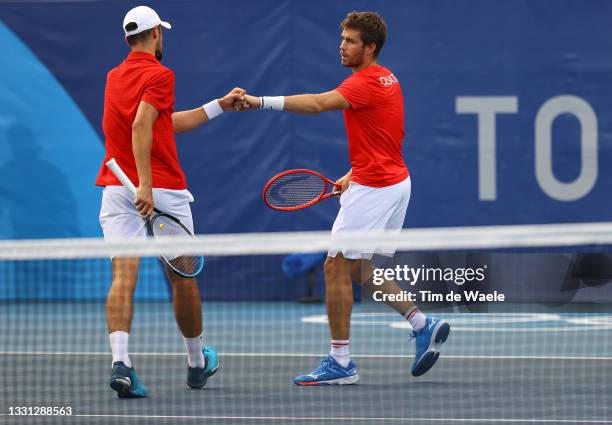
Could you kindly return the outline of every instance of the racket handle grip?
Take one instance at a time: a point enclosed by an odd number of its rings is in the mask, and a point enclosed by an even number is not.
[[[123,185],[126,189],[127,188],[135,197],[137,193],[137,189],[128,177],[120,167],[114,158],[112,158],[106,162],[106,165],[113,173]]]

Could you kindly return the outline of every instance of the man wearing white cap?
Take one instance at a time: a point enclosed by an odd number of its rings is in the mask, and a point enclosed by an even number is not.
[[[193,221],[189,204],[194,199],[186,187],[186,178],[179,164],[174,135],[198,127],[244,100],[244,91],[236,88],[223,97],[191,110],[174,112],[174,73],[160,63],[163,53],[162,28],[170,29],[172,25],[161,20],[154,10],[143,5],[129,10],[124,19],[123,24],[126,40],[131,49],[126,59],[108,73],[105,93],[103,126],[106,154],[95,184],[104,187],[100,217],[105,239],[109,240],[146,236],[144,218],[152,213],[154,205],[178,218],[193,232]],[[114,257],[112,261],[112,282],[107,299],[107,319],[113,362],[110,385],[121,398],[147,397],[147,389],[138,380],[128,354],[128,340],[132,316],[133,297],[138,275],[139,258]],[[220,364],[215,349],[203,346],[203,339],[200,295],[196,281],[168,273],[173,289],[173,301],[176,321],[183,336],[188,355],[187,386],[193,389],[201,389]],[[111,157],[115,159],[138,189],[136,199],[121,184],[105,164]]]

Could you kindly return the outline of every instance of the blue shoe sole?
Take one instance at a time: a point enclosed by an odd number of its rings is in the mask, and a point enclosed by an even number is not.
[[[110,381],[110,388],[117,392],[118,396],[121,398],[129,398],[131,394],[131,388],[130,383],[126,381],[121,379],[115,379]]]
[[[448,323],[444,323],[439,329],[437,335],[436,333],[435,341],[436,345],[444,343],[447,339],[450,332],[450,326]]]
[[[208,378],[209,378],[215,374],[219,368],[218,365],[216,368],[212,370],[209,374],[207,374],[203,380],[203,382],[196,385],[190,385],[189,382],[186,385],[187,389],[194,390],[199,390],[203,389],[207,382]]]
[[[134,390],[128,382],[122,379],[113,379],[110,383],[110,388],[116,391],[119,398],[147,398],[147,391],[145,387],[139,384],[139,387]]]
[[[349,377],[337,379],[329,381],[294,381],[294,384],[298,386],[323,386],[346,385],[353,385],[357,383],[359,379],[359,375],[354,375]]]
[[[432,368],[438,359],[440,354],[437,349],[437,345],[442,344],[446,341],[450,332],[450,326],[448,323],[444,323],[439,328],[434,339],[434,349],[427,352],[421,359],[419,363],[418,367],[412,370],[412,375],[416,377],[420,376],[424,374]]]

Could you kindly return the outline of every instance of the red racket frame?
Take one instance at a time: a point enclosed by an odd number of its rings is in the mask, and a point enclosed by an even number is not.
[[[265,185],[262,192],[262,198],[265,204],[270,208],[279,211],[294,211],[303,209],[311,206],[323,200],[340,195],[340,191],[336,192],[326,192],[329,186],[336,189],[341,189],[341,185],[336,185],[335,182],[322,175],[321,173],[308,169],[290,169],[274,175]],[[290,207],[278,207],[269,203],[266,198],[266,193],[271,185],[278,179],[290,174],[297,174],[302,173],[311,174],[319,177],[326,183],[320,195],[316,198],[308,202],[301,205]]]

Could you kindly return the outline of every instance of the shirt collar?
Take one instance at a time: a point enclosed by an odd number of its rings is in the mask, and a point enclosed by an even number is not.
[[[159,63],[159,61],[151,54],[147,52],[141,51],[131,51],[128,55],[126,59],[126,61],[144,60]]]

